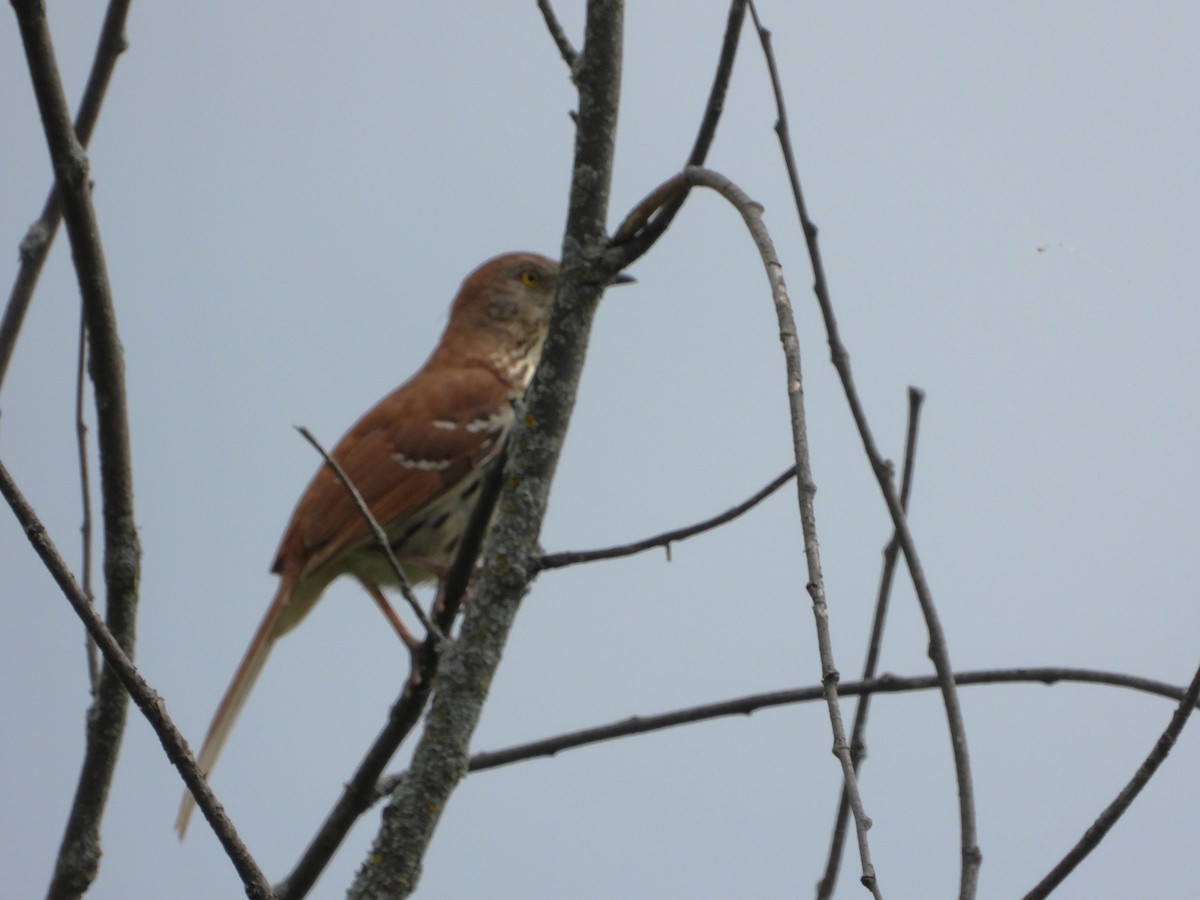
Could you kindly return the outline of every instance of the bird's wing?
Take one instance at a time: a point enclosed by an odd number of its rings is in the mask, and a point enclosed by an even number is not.
[[[424,369],[365,414],[340,441],[332,454],[364,499],[376,520],[386,529],[393,529],[439,500],[496,453],[514,416],[510,388],[487,368]],[[272,571],[302,580],[370,539],[368,526],[342,483],[327,466],[320,466],[300,500],[282,540]]]

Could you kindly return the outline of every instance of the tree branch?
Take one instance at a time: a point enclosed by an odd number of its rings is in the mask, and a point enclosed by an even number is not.
[[[687,159],[686,166],[702,166],[705,162],[724,108],[724,103],[735,60],[748,0],[732,0],[730,7],[721,50],[705,110],[693,147]],[[652,221],[649,216],[628,231],[623,227],[614,235],[613,243],[621,245],[620,269],[626,268],[648,251],[667,229],[684,204],[689,190],[686,185],[682,191],[675,192],[662,203],[654,205]]]
[[[899,547],[897,538],[894,532],[885,548],[879,587],[862,680],[866,681],[874,678],[877,668]],[[833,896],[840,867],[850,810],[848,797],[843,787],[836,815],[826,867],[817,889],[818,900],[827,900]],[[909,387],[909,408],[900,496],[901,505],[907,514],[914,467],[920,410],[924,395],[919,389]],[[858,702],[850,738],[850,747],[855,773],[859,771],[865,752],[865,733],[870,704],[870,693],[865,693]]]
[[[126,655],[133,655],[140,553],[133,510],[132,483],[122,353],[98,227],[91,203],[87,159],[70,120],[43,7],[39,0],[12,0],[58,186],[84,308],[90,344],[89,362],[96,402],[105,549],[106,616],[108,628]],[[99,827],[123,735],[128,698],[118,676],[106,665],[100,680],[98,696],[87,716],[87,744],[79,781],[48,894],[51,898],[76,896],[86,891],[98,870],[100,851]]]
[[[297,430],[319,454],[346,490],[364,520],[373,538],[383,552],[391,570],[397,581],[401,594],[427,633],[439,640],[445,639],[443,633],[429,618],[420,605],[410,583],[394,553],[386,533],[374,517],[362,496],[342,467],[324,448],[305,426],[297,426]]]
[[[843,768],[843,781],[847,788],[855,816],[863,868],[862,883],[879,897],[866,834],[870,822],[861,804],[837,696],[838,673],[833,658],[812,499],[815,489],[810,467],[798,338],[790,302],[775,248],[761,218],[761,207],[724,176],[704,169],[689,167],[654,190],[636,206],[616,231],[620,239],[635,240],[657,209],[671,203],[674,197],[689,186],[703,186],[715,190],[734,206],[742,217],[759,251],[771,286],[785,358],[801,520],[809,577],[807,587],[813,605],[826,699],[834,740],[833,751]]]
[[[76,442],[80,481],[81,505],[81,556],[82,590],[89,600],[94,602],[92,571],[93,554],[92,549],[93,527],[90,474],[87,447],[87,429],[85,413],[87,342],[86,322],[82,308],[80,316],[77,360],[75,410],[76,428]],[[97,700],[100,678],[100,658],[94,641],[89,635],[85,635],[87,664],[91,697],[93,702]]]
[[[1103,839],[1164,762],[1200,698],[1200,669],[1198,669],[1166,728],[1147,757],[1132,778],[1068,853],[1026,896],[1024,900],[1044,900]]]
[[[51,186],[39,217],[30,227],[20,245],[20,265],[0,326],[0,388],[3,383],[37,281],[52,244],[62,214],[61,197],[56,183]],[[99,38],[92,66],[74,123],[75,136],[84,148],[89,144],[105,94],[119,56],[128,47],[123,33],[130,0],[110,0]]]
[[[841,381],[856,425],[897,534],[929,633],[928,653],[941,680],[942,695],[952,745],[959,800],[961,870],[959,900],[970,900],[976,896],[982,854],[978,845],[973,782],[964,721],[954,682],[947,642],[915,544],[893,484],[891,469],[878,451],[853,380],[848,353],[841,341],[832,307],[815,225],[809,217],[802,193],[789,135],[785,106],[768,30],[762,28],[751,4],[769,70],[776,99],[778,118],[776,128],[792,188],[794,202],[804,233],[814,275],[814,290],[826,326],[832,361]]]
[[[657,547],[664,547],[670,557],[670,545],[716,528],[741,516],[770,496],[795,476],[796,467],[792,466],[749,498],[722,513],[701,522],[627,544],[602,549],[586,551],[568,551],[542,555],[537,565],[543,571],[583,563],[629,556]]]
[[[154,729],[167,756],[180,772],[242,879],[249,897],[268,900],[274,896],[268,884],[199,770],[185,740],[170,718],[162,700],[140,675],[130,659],[110,630],[99,617],[86,594],[81,590],[36,514],[25,499],[5,466],[0,462],[0,492],[9,504],[35,551],[78,615],[105,658],[104,679],[119,680]],[[52,886],[49,896],[71,896],[66,889]],[[73,896],[80,897],[86,888],[76,892]]]
[[[397,789],[385,810],[378,836],[347,895],[353,899],[408,896],[419,880],[421,861],[452,792],[466,771],[468,748],[520,602],[535,575],[538,537],[552,480],[575,399],[593,317],[604,287],[618,271],[607,259],[606,224],[620,81],[623,6],[620,0],[591,0],[587,8],[584,46],[574,71],[580,97],[569,214],[564,238],[558,294],[543,357],[509,441],[509,456],[496,520],[485,542],[482,565],[458,639],[447,651],[440,667],[422,737],[415,750],[409,777]]]
[[[855,819],[862,867],[861,881],[877,898],[881,898],[870,853],[867,831],[871,824],[862,803],[843,723],[837,691],[840,676],[834,660],[817,535],[813,499],[816,489],[810,462],[799,343],[793,314],[780,263],[761,216],[762,209],[725,177],[705,170],[690,168],[683,173],[687,183],[708,187],[718,192],[738,210],[758,248],[771,286],[787,371],[787,389],[797,470],[797,487],[808,575],[807,589],[812,601],[822,672],[822,682],[833,735],[833,753],[842,766],[844,784]]]
[[[824,689],[820,684],[801,688],[755,694],[648,716],[635,716],[603,725],[473,755],[469,764],[470,772],[479,772],[537,758],[552,757],[561,752],[607,741],[725,717],[750,715],[760,710],[822,700]],[[1032,667],[961,672],[954,675],[958,686],[1030,683],[1050,685],[1061,683],[1095,684],[1126,688],[1186,703],[1187,689],[1158,681],[1120,673],[1064,667]],[[885,675],[877,678],[838,684],[838,692],[841,697],[917,692],[939,688],[937,675],[903,677]],[[391,775],[386,783],[394,783],[405,775]],[[1192,705],[1200,704],[1200,699],[1192,698]]]

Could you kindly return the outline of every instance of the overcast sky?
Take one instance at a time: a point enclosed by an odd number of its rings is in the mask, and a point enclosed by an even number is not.
[[[958,669],[1032,665],[1086,665],[1186,684],[1200,661],[1200,450],[1197,239],[1200,234],[1200,7],[1193,3],[813,4],[763,1],[760,11],[774,34],[800,169],[858,384],[882,449],[899,458],[910,383],[927,391],[911,521]],[[291,426],[303,423],[327,444],[426,358],[461,278],[485,257],[512,249],[558,255],[571,167],[573,88],[532,3],[133,4],[122,56],[90,152],[97,208],[126,355],[138,519],[144,552],[137,664],[196,744],[275,587],[267,570],[283,525],[318,460]],[[469,777],[453,796],[426,860],[423,897],[806,897],[820,874],[839,785],[825,708],[813,703],[613,743]],[[742,500],[790,464],[784,365],[766,278],[736,215],[712,194],[693,196],[670,233],[602,305],[542,541],[551,551],[608,545],[694,522]],[[785,490],[740,522],[662,553],[543,575],[525,602],[474,744],[480,751],[634,715],[819,681],[794,490]],[[270,879],[286,874],[381,724],[407,670],[404,652],[359,587],[338,583],[300,629],[279,644],[214,775],[213,786]],[[1133,773],[1173,713],[1170,701],[1106,687],[969,687],[961,693],[978,796],[982,898],[1019,896],[1045,874]],[[848,679],[860,671],[888,520],[832,370],[773,129],[774,114],[761,52],[747,30],[711,163],[764,205],[794,298],[804,357],[820,538],[837,665]],[[38,897],[47,884],[81,759],[87,692],[81,627],[7,514],[0,515],[0,894]],[[953,897],[958,881],[958,819],[945,716],[934,692],[876,699],[862,784],[880,884],[889,898]],[[78,301],[65,238],[57,240],[0,397],[0,455],[76,566],[79,512],[72,411]],[[696,131],[722,36],[727,4],[630,3],[611,222],[683,163]],[[102,868],[90,898],[234,898],[241,885],[202,821],[181,847],[170,829],[182,785],[148,726],[133,709],[104,824]],[[1200,741],[1195,724],[1127,816],[1056,897],[1185,896],[1195,891]],[[0,18],[0,282],[7,292],[20,242],[52,178],[12,12]],[[102,4],[53,4],[51,25],[72,106],[89,66]],[[881,667],[897,674],[927,673],[926,634],[911,592],[900,577]],[[341,896],[379,821],[373,811],[350,836],[313,896]],[[578,42],[582,2],[562,3],[558,12]],[[838,897],[865,896],[848,858]]]

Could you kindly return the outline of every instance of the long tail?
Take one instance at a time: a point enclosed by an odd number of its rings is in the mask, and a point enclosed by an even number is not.
[[[289,579],[283,579],[238,668],[215,713],[197,761],[201,771],[208,776],[243,706],[263,667],[275,641],[292,623],[284,621],[281,617],[291,598],[292,586]],[[190,790],[185,789],[174,826],[180,840],[184,838],[196,802]]]

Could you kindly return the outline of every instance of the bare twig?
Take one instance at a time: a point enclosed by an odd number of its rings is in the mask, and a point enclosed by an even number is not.
[[[808,687],[750,695],[649,716],[636,716],[599,726],[473,755],[470,760],[470,771],[477,772],[538,758],[554,756],[561,752],[607,741],[725,717],[750,715],[761,710],[821,700],[824,689],[820,684]],[[1186,703],[1187,689],[1158,681],[1120,673],[1063,667],[1035,667],[961,672],[954,675],[958,686],[1031,683],[1050,685],[1061,683],[1096,684],[1130,689]],[[938,676],[901,677],[886,675],[874,679],[839,683],[838,694],[843,697],[916,692],[939,688]],[[383,787],[406,776],[401,774],[388,777]],[[1194,705],[1200,704],[1194,697],[1190,702]]]
[[[703,186],[715,190],[734,206],[742,217],[759,251],[770,283],[787,370],[787,389],[797,470],[797,486],[808,578],[807,589],[812,601],[822,672],[822,682],[833,735],[833,751],[842,768],[843,778],[855,819],[862,867],[861,882],[877,897],[881,896],[871,859],[867,833],[870,823],[860,797],[837,694],[839,674],[834,661],[816,529],[813,499],[816,490],[810,464],[799,345],[794,318],[780,263],[761,216],[761,208],[725,177],[705,169],[689,168],[675,179],[694,186]]]
[[[412,587],[393,551],[386,533],[374,517],[362,496],[338,462],[330,455],[305,426],[296,426],[297,430],[317,451],[345,488],[368,527],[374,539],[384,554],[405,600],[428,634],[432,635],[439,640],[444,639],[442,632],[428,617],[419,603]]]
[[[81,588],[90,601],[94,598],[92,586],[92,520],[91,493],[87,446],[87,427],[84,412],[87,345],[86,320],[81,308],[77,361],[75,413],[77,446],[81,493]],[[87,662],[91,695],[94,703],[98,695],[100,672],[99,654],[94,640],[85,632]]]
[[[706,159],[724,108],[724,102],[735,60],[748,0],[732,0],[724,33],[722,47],[703,118],[685,166],[702,166]],[[688,192],[686,184],[683,190],[674,192],[646,212],[646,217],[633,227],[622,226],[613,237],[613,243],[621,246],[620,268],[624,268],[648,251],[666,230],[685,202]]]
[[[670,545],[716,528],[741,516],[770,496],[795,476],[796,469],[793,465],[748,499],[718,515],[698,523],[627,544],[589,551],[569,551],[547,554],[541,557],[538,566],[540,570],[549,570],[582,563],[618,558],[635,554],[657,547],[664,547],[670,553]]]
[[[976,896],[982,855],[978,844],[973,783],[964,721],[953,678],[947,642],[913,538],[894,486],[890,468],[878,450],[853,380],[848,353],[841,341],[833,310],[817,237],[818,230],[809,217],[803,197],[788,131],[786,110],[768,31],[762,27],[751,4],[770,74],[777,105],[776,129],[790,180],[795,204],[805,237],[814,275],[814,290],[826,326],[833,364],[840,378],[853,417],[900,542],[929,634],[928,654],[941,681],[943,699],[952,746],[959,801],[961,866],[959,900],[970,900]]]
[[[876,674],[899,547],[898,541],[894,533],[884,550],[880,581],[862,680],[872,679]],[[825,870],[817,888],[818,900],[832,897],[836,884],[841,862],[850,810],[847,794],[843,788],[839,802]],[[900,496],[901,504],[907,515],[914,466],[920,409],[925,394],[919,390],[910,386],[908,393],[909,408]],[[857,774],[865,754],[865,733],[871,694],[865,693],[858,702],[850,738],[851,756]]]
[[[248,896],[268,900],[274,895],[198,768],[185,740],[172,721],[161,698],[143,679],[111,631],[99,617],[87,596],[79,586],[34,511],[25,499],[4,465],[0,462],[0,489],[34,549],[99,648],[105,659],[105,679],[118,679],[155,731],[168,757],[180,772],[245,884]],[[52,891],[51,896],[67,896]]]
[[[50,249],[62,214],[61,197],[56,183],[51,187],[39,218],[29,227],[20,247],[20,266],[0,326],[0,386],[2,386],[13,351],[39,276]],[[125,48],[124,27],[130,0],[110,0],[99,38],[92,66],[74,123],[75,134],[81,146],[86,147],[90,141],[104,97],[118,58]]]
[[[1024,900],[1044,900],[1103,839],[1164,762],[1200,698],[1200,669],[1198,669],[1166,728],[1147,757],[1131,779],[1067,854],[1026,896]]]
[[[107,627],[125,654],[132,654],[135,639],[140,550],[135,523],[123,361],[111,292],[90,192],[87,159],[70,120],[42,3],[37,0],[12,0],[63,208],[89,336],[89,367],[95,395],[104,531],[104,561]],[[97,874],[101,849],[99,829],[121,742],[126,716],[128,696],[119,677],[106,665],[101,675],[97,699],[87,715],[87,741],[83,763],[48,894],[49,898],[77,896],[85,892]]]
[[[572,45],[548,0],[537,0],[537,5],[542,14],[549,32],[568,68],[573,71],[578,58],[578,53]]]
[[[378,799],[377,785],[385,768],[424,711],[440,660],[440,653],[444,645],[437,633],[449,635],[461,605],[499,495],[507,452],[507,442],[497,455],[482,483],[476,505],[461,538],[458,550],[440,589],[441,601],[433,616],[436,629],[430,632],[420,652],[414,659],[416,677],[410,677],[390,710],[387,722],[343,790],[342,794],[293,869],[275,888],[280,900],[299,900],[307,895],[356,821]]]
[[[593,318],[603,290],[619,269],[610,266],[606,226],[621,72],[623,6],[620,0],[590,0],[587,7],[583,48],[573,72],[579,93],[575,156],[558,291],[542,360],[527,394],[525,411],[516,421],[508,443],[510,453],[495,521],[485,543],[481,566],[458,638],[444,654],[421,739],[414,752],[410,775],[389,799],[376,840],[347,895],[352,900],[380,897],[406,898],[415,889],[424,855],[445,806],[466,771],[470,738],[477,724],[520,603],[535,573],[537,542],[555,469],[572,412]]]

